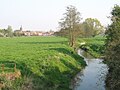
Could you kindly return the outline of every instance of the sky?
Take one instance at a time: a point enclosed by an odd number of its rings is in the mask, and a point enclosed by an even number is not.
[[[115,4],[116,4],[120,5],[120,0],[0,0],[0,28],[7,28],[9,24],[10,25],[12,26],[13,30],[19,29],[22,24],[23,30],[40,31],[45,31],[54,30],[54,31],[58,30],[59,25],[58,23],[63,16],[63,15],[66,11],[66,7],[70,5],[72,5],[76,7],[77,9],[81,14],[81,16],[83,19],[84,20],[87,18],[96,18],[103,24],[101,25],[107,26],[110,22],[110,20],[106,17],[110,16],[110,13]]]

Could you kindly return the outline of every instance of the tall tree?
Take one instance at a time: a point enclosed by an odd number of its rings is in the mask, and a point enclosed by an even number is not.
[[[109,24],[107,31],[106,29],[106,38],[107,36],[106,45],[106,49],[105,53],[106,57],[105,58],[109,67],[109,73],[107,77],[107,84],[106,84],[108,89],[106,90],[120,90],[120,6],[116,5],[115,5],[111,13],[112,16],[111,19],[112,22],[110,26]]]
[[[80,14],[77,10],[76,7],[75,7],[71,5],[67,7],[66,12],[65,14],[64,12],[64,18],[62,18],[60,24],[59,22],[61,30],[65,30],[69,32],[68,33],[69,45],[72,47],[74,47],[76,42],[76,38],[78,35],[78,31],[80,27],[79,26],[81,18],[80,19]]]
[[[102,33],[103,33],[104,29],[99,20],[97,19],[92,18],[88,18],[84,20],[86,21],[83,22],[84,30],[84,34],[86,37],[90,37],[93,36],[93,37]]]

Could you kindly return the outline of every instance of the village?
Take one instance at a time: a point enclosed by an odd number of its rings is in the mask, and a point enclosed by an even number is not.
[[[54,35],[54,31],[49,31],[45,32],[43,31],[33,31],[27,30],[23,30],[22,25],[19,30],[15,30],[14,32],[14,36],[50,36]]]

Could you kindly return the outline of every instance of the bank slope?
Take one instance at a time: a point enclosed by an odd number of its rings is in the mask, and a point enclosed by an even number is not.
[[[100,58],[101,56],[101,59],[104,55],[102,54],[104,54],[105,40],[107,38],[100,36],[98,37],[84,38],[80,38],[78,39],[78,43],[80,47],[81,48],[88,52],[89,53],[96,58]],[[85,43],[83,44],[81,46],[81,43]]]

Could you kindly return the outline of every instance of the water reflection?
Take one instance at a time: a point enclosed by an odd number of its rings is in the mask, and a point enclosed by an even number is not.
[[[83,57],[87,64],[87,65],[81,72],[76,75],[75,80],[74,90],[105,90],[105,80],[108,69],[107,65],[101,62],[104,60],[100,59],[94,59],[92,56],[85,52],[81,50],[78,51],[79,55]]]

